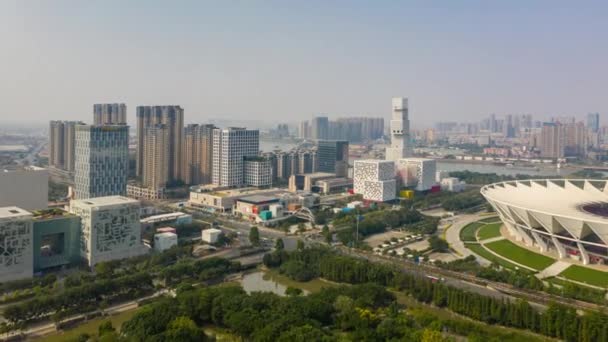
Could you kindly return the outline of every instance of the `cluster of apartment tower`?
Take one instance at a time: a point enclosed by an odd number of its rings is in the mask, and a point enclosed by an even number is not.
[[[203,184],[212,183],[222,186],[254,185],[246,183],[246,179],[256,179],[256,175],[245,175],[245,170],[258,170],[270,172],[262,161],[256,159],[259,154],[259,131],[240,128],[221,129],[210,124],[190,124],[184,127],[184,110],[179,106],[139,106],[136,110],[136,127],[137,131],[135,165],[135,177],[139,183],[134,187],[148,189],[153,192],[175,184]],[[50,153],[49,164],[52,169],[66,173],[73,180],[76,199],[126,194],[129,171],[129,128],[127,124],[126,104],[95,104],[94,109],[94,125],[87,125],[79,121],[50,121]]]

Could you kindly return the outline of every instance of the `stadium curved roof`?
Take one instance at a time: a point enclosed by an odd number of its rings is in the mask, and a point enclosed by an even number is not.
[[[608,181],[578,179],[574,180],[562,179],[548,179],[544,180],[510,181],[486,185],[481,190],[482,195],[502,214],[511,218],[515,221],[530,227],[542,228],[551,233],[567,232],[576,239],[580,239],[592,233],[596,234],[608,246]]]

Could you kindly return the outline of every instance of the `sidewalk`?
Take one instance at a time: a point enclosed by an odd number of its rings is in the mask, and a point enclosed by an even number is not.
[[[454,221],[447,231],[446,236],[446,240],[452,249],[453,249],[459,254],[464,257],[470,256],[471,255],[475,256],[480,264],[486,266],[492,263],[476,254],[464,246],[464,242],[460,240],[460,231],[466,226],[471,223],[475,222],[484,218],[478,214],[470,214],[466,215],[459,216],[457,220]]]

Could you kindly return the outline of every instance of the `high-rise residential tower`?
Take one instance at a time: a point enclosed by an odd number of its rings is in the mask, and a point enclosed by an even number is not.
[[[587,128],[593,133],[597,133],[599,130],[599,113],[588,113],[587,116]]]
[[[230,128],[213,130],[213,162],[212,183],[221,186],[240,186],[245,184],[244,175],[244,160],[248,157],[257,157],[259,153],[259,131],[232,127]]]
[[[73,172],[75,166],[74,162],[75,148],[75,126],[84,123],[77,121],[50,121],[49,138],[49,165],[54,168],[64,170],[69,172]]]
[[[75,194],[77,199],[83,199],[116,195],[126,195],[126,190],[129,159],[128,155],[129,127],[125,125],[104,125],[100,126],[76,125],[75,144],[76,151],[75,170]]]
[[[142,176],[145,168],[144,159],[144,145],[146,128],[162,124],[167,127],[169,134],[169,138],[168,142],[169,148],[168,162],[169,166],[169,180],[174,181],[179,180],[181,175],[183,146],[184,110],[179,106],[140,106],[136,108],[137,115],[137,141],[136,172],[137,176]]]
[[[164,188],[169,181],[169,165],[168,161],[169,151],[169,130],[166,125],[160,124],[145,129],[143,150],[143,166],[142,184],[146,187],[154,189]]]
[[[386,160],[396,161],[400,159],[410,157],[412,154],[410,143],[409,116],[408,107],[408,98],[397,97],[392,99],[392,118],[390,122],[390,130],[391,140],[390,147],[387,147],[386,152]]]
[[[194,124],[189,124],[184,131],[184,140],[183,163],[181,179],[187,184],[206,184],[211,183],[211,179],[213,158],[213,131],[216,127],[211,124],[202,125]]]
[[[329,135],[329,121],[327,117],[323,116],[315,117],[311,120],[310,130],[311,130],[310,134],[310,138],[315,140],[319,140],[328,139]]]
[[[565,143],[564,130],[562,124],[554,122],[544,122],[541,129],[540,146],[541,157],[554,159],[563,158],[564,156],[564,141]]]
[[[127,123],[127,114],[126,105],[123,103],[115,103],[111,104],[94,104],[94,125],[123,125]]]

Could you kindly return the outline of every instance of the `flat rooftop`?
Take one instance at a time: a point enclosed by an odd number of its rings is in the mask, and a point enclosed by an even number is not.
[[[78,200],[73,201],[79,206],[89,206],[91,207],[108,205],[127,204],[139,204],[138,200],[133,199],[123,196],[109,196],[105,197],[101,197],[93,198]]]
[[[251,196],[244,197],[238,200],[238,201],[243,202],[254,204],[263,203],[274,202],[278,202],[279,198],[271,196],[258,195],[255,195]]]
[[[20,208],[14,206],[11,206],[7,207],[1,207],[0,210],[0,218],[9,218],[25,216],[32,215],[30,212]]]
[[[61,209],[55,208],[50,208],[48,209],[36,210],[32,211],[35,220],[41,220],[55,218],[59,217],[63,217],[76,216],[72,214]]]

